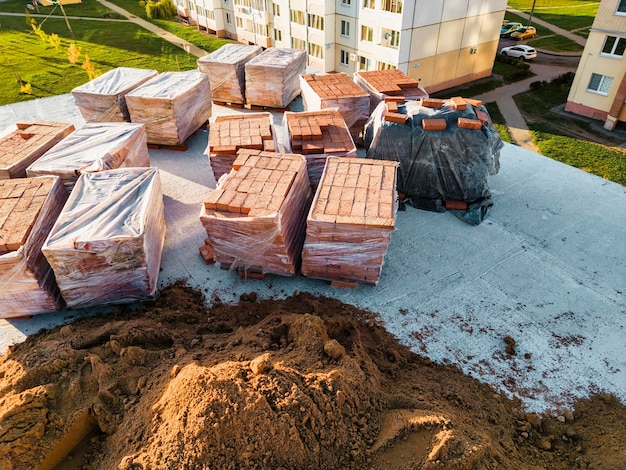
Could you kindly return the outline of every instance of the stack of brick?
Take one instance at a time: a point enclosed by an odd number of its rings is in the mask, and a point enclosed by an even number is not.
[[[166,228],[162,193],[158,170],[154,168],[126,168],[97,173],[81,175],[76,184],[76,190],[72,192],[42,248],[44,254],[54,271],[62,296],[69,307],[78,308],[115,303],[125,303],[152,298],[156,292]]]
[[[262,150],[268,152],[275,152],[277,145],[273,128],[271,113],[252,113],[235,115],[218,116],[210,127],[209,142],[207,152],[216,182],[224,174],[230,171],[240,149],[247,149]]]
[[[245,104],[245,64],[250,60],[262,52],[262,48],[257,45],[227,44],[212,53],[198,59],[197,62],[199,71],[208,75],[211,88],[211,96],[214,101],[233,104]]]
[[[339,110],[354,139],[357,141],[370,114],[370,101],[369,94],[359,86],[345,73],[321,74],[304,74],[300,76],[300,82],[304,111],[315,111],[335,108]]]
[[[72,95],[79,110],[86,122],[131,122],[126,103],[125,95],[159,73],[155,70],[148,70],[124,67],[118,67],[72,90]]]
[[[396,206],[396,180],[397,162],[379,161],[357,158],[339,158],[329,157],[326,166],[307,219],[306,237],[302,257],[302,275],[337,282],[374,285],[378,283],[389,242],[395,224]]]
[[[149,143],[160,145],[183,145],[186,139],[204,125],[211,116],[212,110],[211,94],[209,80],[207,75],[196,70],[184,72],[165,72],[153,78],[126,95],[126,101],[132,122],[145,124]]]
[[[16,123],[17,129],[1,138],[0,139],[0,179],[22,178],[26,176],[26,168],[74,130],[74,125],[64,123],[39,121],[21,122]]]
[[[112,122],[110,123],[87,123],[69,135],[49,150],[41,157],[26,169],[27,176],[37,176],[54,175],[59,176],[70,192],[80,174],[104,171],[117,168],[132,167],[150,167],[145,127],[141,124]]]
[[[317,187],[328,156],[347,157],[356,157],[357,153],[355,145],[345,121],[338,110],[323,110],[308,112],[285,112],[283,120],[283,127],[284,145],[287,152],[298,153],[304,155],[306,159],[310,182],[313,187]]]
[[[307,58],[306,51],[294,49],[278,48],[268,48],[245,64],[246,90],[246,101],[248,105],[275,108],[286,108],[300,93],[300,87],[299,76],[306,72]]]
[[[0,318],[7,318],[25,316],[52,311],[62,307],[62,302],[53,271],[40,250],[67,198],[67,192],[58,177],[43,177],[0,180],[0,306]]]
[[[355,83],[369,94],[370,100],[370,113],[375,109],[377,105],[387,97],[393,97],[400,98],[404,100],[417,100],[429,96],[424,88],[419,85],[419,81],[413,79],[398,69],[393,70],[365,71],[355,72],[353,78]]]
[[[223,178],[217,188],[210,192],[204,203],[200,219],[207,232],[208,240],[214,251],[216,260],[225,268],[246,272],[292,276],[297,274],[305,232],[306,216],[312,197],[304,159],[301,155],[272,153],[255,150],[241,150],[231,172]]]

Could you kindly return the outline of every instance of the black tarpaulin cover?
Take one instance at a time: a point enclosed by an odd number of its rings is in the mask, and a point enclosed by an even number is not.
[[[372,114],[365,127],[364,140],[368,158],[399,162],[398,177],[398,192],[405,194],[412,205],[421,209],[440,211],[446,211],[446,200],[465,201],[468,209],[451,211],[468,223],[477,225],[483,220],[492,204],[487,178],[499,171],[499,154],[503,144],[484,106],[475,107],[468,103],[465,110],[457,110],[447,104],[440,108],[423,107],[419,101],[409,101],[398,105],[398,113],[408,115],[405,123],[390,122],[385,120],[387,109],[386,103],[381,102]],[[479,130],[458,127],[458,118],[478,119],[477,113],[488,120]],[[422,124],[423,119],[445,119],[446,130],[423,130]]]

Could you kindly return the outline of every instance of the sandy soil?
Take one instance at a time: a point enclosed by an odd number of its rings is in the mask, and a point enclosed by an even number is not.
[[[364,469],[626,469],[626,407],[610,396],[598,395],[577,402],[575,407],[552,417],[525,413],[517,402],[450,367],[438,365],[402,346],[381,326],[376,316],[332,299],[297,293],[284,300],[257,300],[255,293],[243,295],[238,305],[225,305],[216,296],[206,304],[202,294],[179,283],[164,290],[157,301],[132,310],[124,306],[111,315],[88,318],[32,336],[0,358],[0,469],[127,469]],[[503,340],[502,351],[515,352],[513,339]]]

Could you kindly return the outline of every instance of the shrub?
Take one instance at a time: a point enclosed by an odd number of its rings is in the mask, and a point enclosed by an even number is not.
[[[146,2],[144,0],[140,0],[142,1],[139,1],[139,5],[141,8],[145,8],[146,6]]]
[[[172,0],[162,0],[155,2],[151,0],[146,4],[146,13],[148,18],[153,19],[165,19],[173,17],[177,14],[177,9]]]
[[[529,84],[530,91],[531,90],[537,90],[545,87],[549,84],[548,83],[547,81],[535,81]]]

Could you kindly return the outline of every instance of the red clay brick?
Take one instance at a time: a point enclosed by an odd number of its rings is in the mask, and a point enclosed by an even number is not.
[[[424,130],[433,131],[446,130],[446,123],[445,119],[433,118],[429,119],[422,119],[422,127]]]

